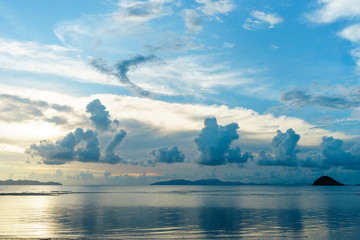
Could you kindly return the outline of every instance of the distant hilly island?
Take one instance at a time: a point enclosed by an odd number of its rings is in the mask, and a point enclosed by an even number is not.
[[[260,184],[251,182],[251,183],[236,182],[228,181],[223,181],[216,179],[204,179],[193,181],[181,179],[157,182],[150,184],[151,185],[197,185],[202,186],[206,185],[213,186],[230,186],[251,185],[312,185],[308,183],[302,183],[288,184],[284,183],[274,184],[270,184],[264,183]]]
[[[216,179],[204,179],[193,181],[181,179],[166,181],[156,182],[149,185],[197,185],[202,186],[206,185],[213,186],[231,186],[252,185],[282,185],[286,186],[293,185],[299,186],[303,185],[304,186],[308,185],[319,186],[343,186],[344,184],[339,182],[328,176],[322,176],[315,180],[313,184],[305,183],[303,182],[291,184],[285,183],[270,184],[266,183],[259,184],[257,183],[245,183],[241,182],[223,181]],[[355,185],[360,187],[360,184]]]
[[[53,182],[44,182],[29,180],[7,180],[3,181],[0,181],[0,185],[62,185],[61,183]]]

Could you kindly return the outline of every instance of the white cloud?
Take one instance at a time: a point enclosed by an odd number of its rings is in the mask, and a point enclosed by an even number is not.
[[[157,93],[171,95],[188,95],[201,96],[205,93],[213,92],[214,94],[217,90],[217,87],[221,86],[226,87],[251,86],[255,84],[254,76],[258,71],[249,69],[238,70],[234,71],[229,69],[230,67],[225,64],[213,64],[212,59],[216,58],[213,56],[195,56],[189,55],[185,57],[178,57],[173,59],[169,59],[165,62],[155,66],[152,64],[146,64],[139,68],[134,69],[128,74],[133,82],[143,88],[152,92]]]
[[[332,23],[341,20],[345,19],[349,21],[353,22],[353,20],[359,20],[360,16],[360,0],[318,0],[318,4],[320,4],[320,8],[306,15],[310,21],[321,23]],[[358,44],[360,43],[360,24],[358,23],[348,26],[338,33],[339,36],[352,42],[357,44],[357,47],[353,49],[350,53],[353,57],[357,64],[360,68],[360,48]]]
[[[233,48],[237,45],[234,43],[224,42],[222,48],[228,48],[226,49]]]
[[[181,142],[196,153],[195,147],[192,136],[202,129],[204,118],[215,116],[220,124],[225,125],[236,121],[240,127],[240,133],[242,141],[271,141],[277,129],[284,130],[292,128],[301,135],[300,145],[315,145],[320,143],[322,135],[331,136],[347,140],[350,136],[317,128],[300,119],[285,116],[275,117],[271,114],[260,114],[252,110],[239,107],[232,108],[222,105],[211,105],[170,103],[149,99],[125,96],[99,94],[86,97],[74,97],[47,91],[1,85],[0,92],[6,94],[17,94],[21,93],[21,97],[30,99],[34,101],[45,101],[49,103],[61,103],[67,106],[71,106],[77,115],[63,113],[62,117],[72,124],[61,126],[49,123],[41,119],[35,118],[20,122],[0,122],[0,142],[9,151],[19,152],[19,148],[25,148],[32,143],[36,143],[43,139],[55,141],[81,125],[85,129],[91,128],[91,123],[85,109],[87,104],[94,99],[99,99],[109,112],[112,119],[118,119],[121,128],[128,132],[123,148],[127,158],[133,158],[128,155],[136,150],[126,150],[127,142],[139,143],[139,139],[148,139],[148,142],[141,143],[145,149],[150,142],[159,143],[159,147],[166,146],[170,141]],[[149,152],[145,151],[141,156],[145,156]],[[136,154],[141,154],[137,148]]]
[[[274,13],[267,13],[256,10],[249,14],[253,17],[251,18],[247,18],[246,22],[243,24],[243,28],[247,30],[255,30],[262,29],[273,28],[278,24],[283,22],[283,19],[278,14]]]
[[[195,34],[199,33],[202,29],[201,21],[201,17],[199,13],[195,10],[191,9],[187,9],[183,12],[185,13],[184,16],[185,25],[187,28],[187,33],[191,34]]]
[[[157,18],[171,14],[172,12],[171,6],[167,6],[166,4],[174,2],[173,0],[153,0],[143,1],[123,0],[118,1],[119,10],[112,14],[115,21],[123,22],[124,21],[146,22],[148,21]]]
[[[207,0],[196,0],[197,3],[203,4],[203,6],[201,6],[198,8],[202,13],[206,15],[213,16],[217,17],[218,14],[226,14],[233,10],[235,7],[231,0],[219,0],[215,1]]]
[[[342,30],[339,34],[339,36],[341,36],[343,38],[353,42],[360,42],[360,24],[354,24]]]
[[[8,40],[0,38],[0,68],[8,70],[22,71],[40,74],[51,74],[84,82],[99,82],[105,84],[113,84],[120,85],[117,82],[98,72],[93,69],[86,63],[86,59],[77,58],[76,56],[78,52],[76,49],[69,48],[57,45],[42,45],[36,42],[24,42]]]
[[[360,0],[318,0],[318,2],[321,6],[319,9],[307,15],[310,21],[321,23],[329,23],[334,22],[342,18],[358,18],[360,15]]]

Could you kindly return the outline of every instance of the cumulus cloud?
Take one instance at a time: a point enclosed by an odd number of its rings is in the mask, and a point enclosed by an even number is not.
[[[81,128],[77,128],[75,132],[71,132],[66,136],[62,139],[57,141],[54,143],[44,140],[40,141],[40,144],[32,144],[27,150],[26,148],[26,153],[30,153],[32,157],[36,156],[40,156],[44,160],[44,164],[55,165],[59,165],[64,164],[68,162],[74,161],[87,162],[95,162],[99,161],[100,154],[99,145],[96,133],[91,130],[85,131]],[[81,143],[86,146],[76,148]]]
[[[347,109],[356,107],[360,106],[360,98],[357,92],[351,93],[352,92],[340,93],[336,95],[314,94],[304,90],[297,89],[293,89],[282,94],[280,101],[286,104],[285,107],[296,108],[302,108],[312,106],[316,106],[325,107],[333,109]]]
[[[121,143],[125,136],[126,136],[126,132],[122,130],[117,134],[116,134],[114,138],[109,142],[105,150],[105,157],[104,162],[114,164],[118,163],[123,161],[121,157],[115,153],[116,150]]]
[[[353,144],[351,148],[346,152],[343,148],[343,140],[332,137],[323,136],[322,141],[319,147],[319,150],[313,150],[305,152],[300,152],[297,144],[301,136],[297,134],[292,129],[288,129],[285,133],[278,131],[271,144],[271,148],[272,152],[260,151],[257,155],[257,164],[263,166],[276,166],[297,167],[301,167],[315,169],[329,169],[333,167],[342,167],[345,169],[360,169],[360,142]]]
[[[300,164],[303,167],[322,169],[328,169],[332,167],[342,167],[346,169],[359,169],[360,167],[359,143],[355,143],[347,152],[343,148],[343,142],[341,139],[337,139],[331,136],[332,137],[323,136],[322,142],[320,146],[320,150],[307,152],[302,160]]]
[[[81,128],[77,128],[74,132],[70,132],[64,137],[54,143],[43,139],[39,144],[33,144],[24,151],[34,157],[38,156],[42,159],[44,164],[53,165],[59,165],[74,161],[85,162],[104,163],[115,164],[121,162],[125,163],[120,156],[115,153],[115,152],[126,135],[126,131],[120,130],[106,146],[103,157],[101,153],[100,144],[97,131],[89,130],[85,131]],[[87,105],[87,112],[91,112],[91,119],[101,134],[104,130],[108,130],[111,123],[108,111],[105,111],[106,107],[97,99]]]
[[[238,146],[234,148],[228,150],[227,153],[226,157],[228,162],[231,163],[236,163],[238,164],[247,162],[249,159],[253,159],[253,154],[250,152],[246,152],[242,154],[240,149]]]
[[[166,163],[170,164],[175,163],[179,163],[184,162],[185,157],[183,153],[179,150],[178,150],[177,146],[174,147],[169,149],[167,148],[161,148],[157,150],[152,151],[150,155],[151,155],[153,159],[151,161],[154,163]]]
[[[278,129],[277,134],[273,139],[271,143],[271,149],[274,156],[269,154],[264,151],[260,152],[258,159],[258,165],[269,166],[297,166],[297,158],[296,154],[298,150],[297,149],[297,144],[300,138],[300,135],[296,134],[293,129],[288,129],[284,134]]]
[[[129,59],[118,62],[114,66],[110,68],[106,66],[105,62],[101,59],[97,59],[92,61],[91,63],[97,70],[110,76],[114,76],[123,84],[128,87],[129,90],[138,95],[145,97],[151,97],[151,93],[143,89],[137,85],[130,81],[127,75],[131,68],[135,68],[142,64],[154,61],[159,59],[156,56],[152,55],[147,56],[137,55]]]
[[[247,18],[245,23],[243,24],[243,28],[247,30],[253,30],[264,29],[273,28],[278,24],[283,22],[283,19],[278,14],[274,13],[267,13],[256,10],[250,13],[251,17],[252,18]]]
[[[86,112],[90,113],[91,115],[90,120],[95,124],[96,128],[103,131],[104,130],[108,130],[111,124],[111,120],[109,118],[110,116],[108,111],[106,111],[106,107],[103,105],[101,103],[99,99],[95,99],[86,106]]]
[[[205,126],[201,131],[198,137],[194,140],[196,144],[198,149],[201,153],[199,164],[204,165],[208,165],[212,166],[221,165],[228,163],[239,163],[246,162],[250,156],[248,154],[241,156],[239,148],[231,149],[230,148],[231,143],[235,140],[239,138],[239,136],[237,133],[237,129],[239,128],[237,123],[232,123],[225,126],[218,125],[216,118],[212,117],[213,118],[206,118],[204,122]]]

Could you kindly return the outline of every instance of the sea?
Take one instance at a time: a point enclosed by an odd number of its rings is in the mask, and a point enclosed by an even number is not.
[[[356,186],[261,186],[256,186],[92,186],[0,186],[0,238],[45,238],[80,239],[360,239],[360,187]]]

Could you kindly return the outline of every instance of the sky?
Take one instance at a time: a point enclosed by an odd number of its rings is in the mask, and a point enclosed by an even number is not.
[[[360,184],[360,0],[311,0],[307,1],[285,0],[188,0],[102,0],[98,1],[80,0],[29,1],[25,0],[0,1],[0,179],[25,179],[60,182],[64,184],[100,184],[141,185],[163,180],[215,178],[226,181],[266,183],[284,183],[311,182],[321,175],[328,175],[347,184]]]

